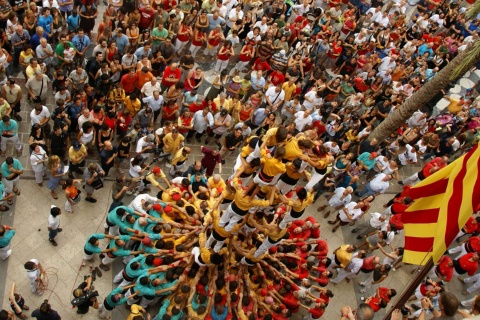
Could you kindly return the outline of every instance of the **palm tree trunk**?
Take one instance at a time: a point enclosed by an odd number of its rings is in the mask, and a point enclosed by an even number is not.
[[[459,54],[430,80],[426,83],[416,92],[412,96],[405,100],[403,104],[398,108],[376,127],[370,136],[370,139],[377,138],[380,142],[382,141],[401,126],[410,118],[413,113],[422,107],[450,83],[451,79],[451,75],[456,68],[461,65],[462,70],[461,75],[470,70],[480,57],[480,53],[477,49],[476,59],[468,59],[469,63],[462,65],[462,62],[465,63],[464,59],[468,55],[470,51],[475,50],[475,46],[470,44],[464,52]]]

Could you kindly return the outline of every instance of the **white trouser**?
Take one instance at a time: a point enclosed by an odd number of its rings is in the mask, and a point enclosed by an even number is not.
[[[242,164],[241,157],[241,155],[239,154],[236,159],[236,162],[235,163],[233,172],[234,172],[232,176],[235,174],[238,169]]]
[[[200,266],[205,266],[207,265],[199,261],[200,252],[200,248],[198,247],[194,247],[191,252],[193,255],[196,263]]]
[[[177,38],[175,42],[175,49],[178,54],[182,49],[183,51],[183,49],[188,42],[187,40],[187,42],[183,42],[181,41]]]
[[[373,272],[370,272],[368,278],[362,283],[366,289],[371,287],[373,282],[374,282],[373,277]]]
[[[218,240],[214,238],[213,233],[212,233],[206,242],[205,247],[208,249],[210,249],[214,241],[216,241],[216,245],[214,247],[214,252],[218,253],[221,249],[222,248],[224,243],[225,243],[225,240]]]
[[[220,204],[220,209],[221,211],[225,211],[227,209],[230,204],[231,203],[224,203]]]
[[[89,261],[93,260],[94,256],[92,253],[92,255],[86,254],[84,251],[83,255],[83,259]]]
[[[213,48],[209,48],[209,45],[207,44],[203,53],[204,53],[205,56],[210,55],[216,55],[217,53],[218,45],[216,46],[211,47]]]
[[[74,211],[73,210],[72,205],[71,206],[70,201],[66,200],[68,201],[65,201],[65,211],[70,212]]]
[[[260,177],[260,173],[261,172],[257,173],[253,180],[254,183],[256,184],[260,187],[264,187],[266,186],[273,185],[273,179],[271,182],[267,182],[261,179]]]
[[[475,300],[475,298],[478,296],[474,296],[474,297],[468,300],[465,300],[461,302],[461,305],[465,307],[469,307],[473,306],[473,304]]]
[[[130,289],[125,293],[125,297],[127,297],[128,301],[127,299],[127,303],[130,307],[133,304],[137,303],[138,301],[141,297],[136,296],[132,298],[130,298],[131,294],[132,296],[133,294]]]
[[[34,171],[35,177],[35,182],[38,184],[43,183],[44,166],[42,164],[42,169],[39,171]]]
[[[419,172],[415,173],[404,180],[403,179],[403,184],[406,185],[413,185],[419,182],[420,180],[418,176]]]
[[[238,61],[235,66],[232,70],[237,70],[241,71],[247,67],[249,63],[249,61],[243,62],[245,61]]]
[[[18,134],[14,135],[16,136],[8,137],[2,136],[1,139],[1,143],[0,145],[1,151],[5,151],[6,149],[7,142],[10,141],[14,143],[15,147],[18,151],[20,151],[22,147]]]
[[[98,312],[99,310],[99,318],[104,319],[106,319],[108,317],[109,313],[109,311],[105,308],[104,304],[104,300],[99,307]]]
[[[220,227],[224,227],[226,232],[230,232],[238,222],[244,218],[244,216],[242,216],[234,212],[232,208],[232,207],[231,203],[230,205],[227,209],[223,214],[218,224],[219,224]]]
[[[144,308],[145,309],[151,304],[153,304],[157,302],[160,298],[161,297],[155,297],[154,299],[150,300],[147,299],[143,297],[142,298],[140,302],[140,306]]]
[[[11,255],[12,251],[10,248],[10,244],[9,243],[6,247],[2,248],[0,248],[0,258],[3,260],[5,260]]]
[[[389,218],[392,214],[392,210],[391,212],[392,205],[388,207],[383,211],[382,215],[383,214],[384,214],[388,216]]]
[[[182,171],[182,170],[185,166],[186,165],[186,161],[184,162],[180,165],[173,166],[173,164],[170,168],[170,172],[169,170],[170,175],[174,176],[176,173]]]
[[[253,159],[262,157],[261,156],[260,151],[260,145],[263,143],[259,140],[253,152],[249,154],[249,155],[246,159],[246,160],[249,164]],[[275,147],[270,147],[272,148],[267,148],[271,153]]]
[[[285,214],[283,219],[281,223],[280,221],[279,227],[282,229],[284,229],[286,228],[288,223],[293,221],[296,220],[300,219],[300,216],[299,218],[295,218],[291,216],[291,210]]]
[[[268,236],[263,242],[259,248],[258,248],[254,254],[255,259],[256,258],[258,258],[261,256],[271,248],[275,246],[276,244],[277,243],[273,243],[273,244],[270,242]]]
[[[305,188],[307,191],[313,188],[325,175],[326,174],[319,174],[319,173],[315,171],[315,168],[314,170],[310,180],[305,187]]]
[[[353,274],[351,272],[347,271],[344,269],[337,269],[337,276],[336,278],[332,280],[332,283],[338,284],[339,283],[344,280],[344,279],[348,277],[350,280],[350,278]]]
[[[217,59],[214,69],[214,71],[216,71],[220,72],[228,66],[229,60],[223,60]]]
[[[460,238],[466,234],[462,231],[459,231],[459,232],[455,238],[454,240],[456,240]]]
[[[456,254],[460,252],[460,255],[457,256],[460,257],[466,254],[467,254],[466,248],[465,247],[465,243],[464,243],[460,245],[450,249],[448,251],[449,254],[452,255]]]
[[[118,283],[124,279],[123,277],[123,273],[124,269],[122,269],[114,278],[113,283],[117,284]]]
[[[104,265],[108,265],[112,263],[116,258],[115,256],[115,258],[111,258],[107,255],[105,255],[101,262]]]
[[[201,46],[196,46],[192,44],[191,43],[190,50],[192,54],[192,58],[193,56],[195,59],[196,54],[201,48]]]
[[[438,282],[442,281],[438,276],[435,270],[436,270],[436,266],[434,266],[430,271],[427,276],[430,277],[433,281]]]
[[[2,180],[5,186],[5,191],[8,195],[9,194],[13,193],[13,190],[17,188],[19,181],[19,176],[12,180],[9,180],[5,179],[5,176]]]
[[[248,226],[249,225],[245,224],[242,227],[242,231],[246,234],[248,235],[249,234],[255,231],[256,229],[256,228]]]
[[[105,228],[109,227],[108,228],[109,231],[109,235],[114,236],[118,236],[119,234],[119,227],[118,225],[110,226],[108,226],[105,222]]]
[[[30,281],[30,288],[32,293],[36,293],[37,291],[37,283],[36,279],[32,280],[33,279],[29,279]]]
[[[471,293],[479,289],[480,289],[480,274],[477,274],[471,277],[463,279],[465,283],[473,283],[473,285],[469,286],[466,291],[469,293]]]
[[[284,182],[280,179],[279,179],[276,185],[278,190],[279,190],[280,194],[284,195],[291,191],[295,186],[296,185],[290,185]]]

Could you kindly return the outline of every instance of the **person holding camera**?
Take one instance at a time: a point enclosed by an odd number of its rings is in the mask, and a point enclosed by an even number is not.
[[[61,320],[61,316],[58,313],[58,312],[52,309],[46,298],[39,308],[33,311],[31,317],[32,317],[38,320]]]
[[[101,179],[105,174],[105,173],[99,165],[95,163],[91,163],[85,170],[84,175],[85,186],[85,190],[87,194],[85,200],[92,203],[96,203],[98,201],[92,197],[94,190],[99,189],[103,187],[103,183]]]
[[[73,292],[74,300],[78,300],[78,304],[74,304],[77,308],[77,314],[84,314],[88,313],[90,307],[97,309],[99,308],[98,299],[97,301],[98,292],[96,291],[91,292],[92,282],[92,277],[89,275]]]

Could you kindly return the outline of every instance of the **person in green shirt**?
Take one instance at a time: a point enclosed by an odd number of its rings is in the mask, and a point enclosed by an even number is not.
[[[55,53],[57,57],[57,64],[59,64],[59,65],[65,62],[64,57],[64,53],[63,55],[64,49],[64,44],[68,42],[71,48],[74,48],[72,49],[76,50],[76,48],[72,42],[66,40],[66,36],[64,35],[60,35],[60,41],[56,47],[55,52]]]
[[[152,47],[157,48],[168,36],[168,30],[163,27],[165,26],[161,25],[160,25],[156,27],[152,30],[151,36],[153,40],[152,43]]]

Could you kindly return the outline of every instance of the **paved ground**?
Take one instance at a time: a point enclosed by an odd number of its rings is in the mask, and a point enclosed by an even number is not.
[[[19,126],[20,137],[25,144],[23,154],[20,158],[26,169],[20,184],[21,195],[17,197],[11,211],[0,214],[0,223],[12,225],[16,228],[17,232],[12,243],[13,255],[6,261],[0,261],[0,298],[4,308],[9,308],[7,296],[14,281],[18,290],[26,299],[28,306],[37,307],[45,299],[49,299],[52,307],[60,313],[63,319],[97,319],[97,313],[93,311],[86,315],[80,316],[75,313],[70,304],[73,289],[82,281],[84,275],[88,273],[88,267],[83,270],[79,270],[82,258],[82,250],[87,236],[93,233],[103,231],[103,225],[111,197],[111,182],[106,182],[104,188],[94,193],[98,201],[95,205],[82,200],[75,209],[75,214],[64,213],[61,217],[63,232],[57,236],[58,247],[54,247],[48,242],[47,219],[50,205],[54,204],[64,209],[65,199],[58,189],[59,200],[53,200],[47,187],[40,188],[30,179],[34,176],[29,163],[26,142],[28,138],[30,127],[28,115],[32,108],[26,103],[22,103],[22,114],[23,120]],[[335,294],[323,319],[337,319],[340,307],[347,304],[354,307],[361,302],[358,282],[364,280],[365,274],[349,283],[343,282],[335,286],[329,285]],[[321,214],[317,213],[316,208],[325,202],[323,197],[307,209],[305,216],[312,215],[321,222],[322,238],[329,240],[330,252],[340,245],[346,243],[360,243],[349,231],[351,227],[344,227],[333,233]],[[48,278],[48,288],[42,297],[31,294],[23,264],[31,258],[39,259],[47,270]],[[414,267],[404,266],[389,275],[384,285],[394,288],[400,293],[412,277],[410,272]],[[102,299],[112,288],[112,271],[104,273],[94,284]],[[382,205],[401,189],[396,182],[391,185],[388,194],[377,197],[370,212],[383,212]],[[213,81],[214,73],[210,70],[206,72],[206,81],[200,91],[206,90]],[[223,171],[225,178],[232,173],[233,157],[229,157]],[[419,169],[420,165],[401,169],[401,177],[408,176]],[[114,313],[113,319],[124,319],[128,312],[123,306]],[[199,145],[194,143],[192,156],[189,163],[199,158]],[[455,280],[447,288],[458,293],[462,290],[459,282]],[[470,83],[463,81],[461,88],[455,87],[451,93],[461,93]],[[395,238],[394,246],[402,245],[403,240],[401,234]],[[53,96],[50,92],[47,104],[52,109]],[[13,148],[9,145],[6,154],[12,154]],[[123,266],[119,263],[114,266],[114,272]],[[296,315],[291,319],[300,319],[300,315]],[[382,312],[378,313],[377,319],[381,319]],[[112,170],[110,175],[114,176],[116,172]],[[93,157],[89,161],[96,161]],[[127,197],[126,202],[132,200]],[[94,264],[99,265],[97,259]]]

